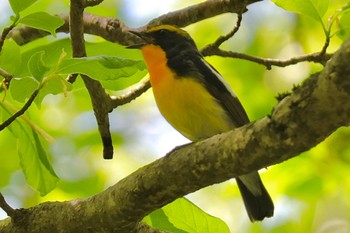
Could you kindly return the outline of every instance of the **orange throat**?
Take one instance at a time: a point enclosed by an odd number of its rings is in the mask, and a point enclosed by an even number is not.
[[[143,47],[142,50],[143,56],[147,66],[150,76],[150,80],[153,87],[157,86],[162,79],[165,79],[172,76],[172,72],[167,66],[167,60],[165,52],[158,46],[150,44]]]

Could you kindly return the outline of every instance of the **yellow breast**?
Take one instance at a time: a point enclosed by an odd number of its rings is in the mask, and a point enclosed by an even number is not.
[[[166,65],[165,53],[155,45],[150,45],[143,48],[142,51],[149,70],[152,88],[157,105],[161,113],[168,122],[184,136],[193,141],[209,137],[219,133],[227,131],[234,128],[228,116],[225,111],[210,94],[203,85],[193,78],[185,77],[178,78]]]

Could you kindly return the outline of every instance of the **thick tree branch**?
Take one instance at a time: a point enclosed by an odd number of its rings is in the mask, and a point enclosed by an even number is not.
[[[89,230],[91,232],[139,232],[139,221],[147,214],[182,196],[212,184],[218,183],[289,159],[311,148],[322,141],[338,128],[344,126],[348,126],[350,122],[350,72],[350,39],[341,48],[327,64],[323,71],[309,78],[289,96],[283,99],[273,110],[271,115],[232,131],[176,149],[164,157],[138,170],[105,191],[90,198],[64,202],[51,202],[42,204],[23,211],[23,218],[15,222],[7,220],[0,221],[0,232],[81,232]]]
[[[163,15],[151,21],[147,26],[150,26],[158,24],[171,24],[182,27],[192,24],[196,22],[216,16],[225,13],[241,13],[245,11],[247,6],[253,3],[261,1],[262,0],[210,0]],[[84,13],[83,18],[84,33],[100,36],[109,41],[118,43],[124,45],[129,45],[139,39],[126,32],[130,29],[121,21],[112,17],[104,17],[93,15],[88,13]],[[48,33],[39,30],[24,26],[20,26],[11,31],[10,36],[12,38],[19,44],[24,44],[41,37],[48,35]],[[56,32],[62,32],[69,33],[69,14],[62,14],[58,16],[66,21]]]
[[[184,27],[193,23],[198,22],[205,19],[210,18],[223,13],[236,13],[241,14],[247,10],[246,7],[251,4],[257,2],[262,1],[260,0],[220,0],[218,1],[214,0],[206,1],[186,8],[171,12],[154,19],[145,26],[150,27],[155,26],[161,24],[168,24],[175,25],[179,27]]]

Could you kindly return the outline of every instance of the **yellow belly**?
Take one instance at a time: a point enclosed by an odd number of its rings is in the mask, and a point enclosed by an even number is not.
[[[233,128],[230,120],[226,113],[211,95],[207,91],[202,85],[190,78],[183,78],[175,79],[167,77],[162,77],[165,78],[152,88],[158,108],[167,121],[184,136],[191,140],[197,140],[209,137],[229,130]]]

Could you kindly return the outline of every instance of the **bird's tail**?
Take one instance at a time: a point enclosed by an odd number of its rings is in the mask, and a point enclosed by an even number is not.
[[[273,216],[274,209],[274,205],[271,198],[268,193],[261,180],[258,172],[253,172],[246,175],[242,176],[236,178],[237,183],[241,193],[245,206],[247,212],[249,217],[252,222],[257,221],[262,221],[265,217],[269,217]]]

